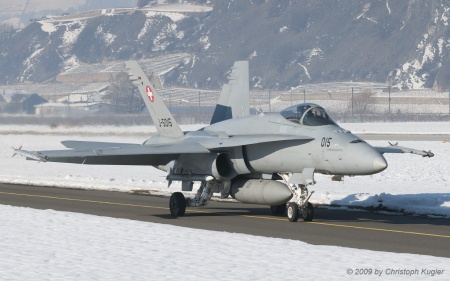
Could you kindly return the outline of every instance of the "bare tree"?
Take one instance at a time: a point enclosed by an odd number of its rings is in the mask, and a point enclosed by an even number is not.
[[[366,114],[370,113],[372,110],[372,106],[370,102],[371,96],[372,96],[372,92],[368,90],[365,90],[361,92],[354,95],[353,102],[353,110],[354,114],[359,116],[360,120],[364,120]]]
[[[115,76],[110,75],[110,79],[112,83],[109,89],[109,94],[104,97],[104,100],[111,104],[113,106],[116,113],[133,113],[140,112],[144,106],[142,99],[140,95],[131,82],[127,74],[123,73]]]

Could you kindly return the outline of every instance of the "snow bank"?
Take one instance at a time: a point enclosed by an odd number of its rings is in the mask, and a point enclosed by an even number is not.
[[[49,210],[40,210],[0,205],[0,272],[3,280],[211,280],[261,280],[296,279],[303,277],[310,279],[348,280],[352,277],[359,280],[376,278],[374,269],[380,270],[383,280],[410,280],[412,276],[416,278],[435,280],[450,280],[450,259],[422,255],[389,253],[330,246],[318,246],[292,240],[260,237],[242,234],[199,230],[168,225]],[[370,276],[355,276],[355,271],[362,268],[372,269]],[[408,270],[409,275],[392,275],[392,270]],[[306,264],[300,262],[306,258],[310,261]]]

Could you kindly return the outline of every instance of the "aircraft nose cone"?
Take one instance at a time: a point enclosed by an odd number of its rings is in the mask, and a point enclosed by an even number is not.
[[[386,169],[387,167],[387,163],[384,157],[376,157],[373,161],[373,167],[376,172],[380,172]]]

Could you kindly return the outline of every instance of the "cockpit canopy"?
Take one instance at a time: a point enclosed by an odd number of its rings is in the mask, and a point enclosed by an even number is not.
[[[281,112],[280,113],[283,117],[292,122],[307,126],[314,126],[333,125],[337,125],[329,116],[324,109],[316,104],[310,103],[304,103],[288,107]]]

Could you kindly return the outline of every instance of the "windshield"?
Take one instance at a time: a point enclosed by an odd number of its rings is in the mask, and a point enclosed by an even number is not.
[[[283,117],[292,122],[298,123],[307,126],[315,126],[332,125],[336,125],[334,121],[330,118],[324,109],[317,105],[313,104],[301,104],[293,106],[287,108],[280,113]]]

